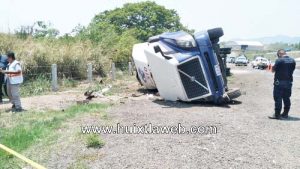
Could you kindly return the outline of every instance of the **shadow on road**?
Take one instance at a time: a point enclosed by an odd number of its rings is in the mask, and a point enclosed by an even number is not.
[[[284,121],[300,121],[300,118],[298,117],[289,116],[287,119],[281,119]]]
[[[229,103],[225,104],[217,105],[211,102],[206,102],[196,101],[190,102],[174,101],[176,102],[171,101],[167,101],[156,99],[158,100],[153,100],[154,103],[164,106],[164,107],[161,108],[182,108],[199,107],[216,107],[227,108],[231,108],[231,105],[236,105],[243,104],[241,103],[243,102],[234,100]]]

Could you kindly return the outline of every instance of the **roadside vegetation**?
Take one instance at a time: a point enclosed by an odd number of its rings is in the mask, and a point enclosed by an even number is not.
[[[168,31],[173,31],[184,30],[192,32],[180,22],[180,18],[176,10],[168,9],[153,2],[148,1],[137,3],[129,3],[120,8],[104,11],[96,15],[87,26],[78,25],[69,33],[63,35],[59,35],[59,31],[50,23],[42,21],[37,21],[31,25],[23,25],[12,33],[8,34],[0,33],[0,54],[4,54],[8,51],[15,51],[18,60],[22,62],[25,79],[22,89],[22,96],[38,95],[46,93],[50,91],[51,69],[51,64],[57,64],[58,77],[60,79],[60,87],[65,88],[76,86],[78,81],[86,79],[86,65],[90,62],[93,66],[93,73],[104,78],[109,76],[111,64],[113,61],[118,69],[118,65],[128,65],[128,61],[131,61],[131,52],[134,44],[145,41],[150,37]]]
[[[27,80],[34,78],[38,75],[46,75],[50,73],[50,66],[55,62],[58,66],[58,72],[69,72],[64,77],[75,77],[79,79],[85,76],[86,64],[92,62],[95,73],[105,77],[108,73],[111,62],[120,63],[128,63],[131,58],[131,52],[133,44],[146,40],[150,37],[168,31],[185,30],[190,31],[180,23],[180,18],[176,11],[168,9],[153,2],[143,2],[139,3],[131,3],[125,4],[122,8],[118,8],[102,12],[96,15],[88,26],[77,25],[73,31],[62,36],[58,36],[60,32],[49,23],[38,21],[30,25],[22,26],[12,34],[0,34],[0,52],[3,54],[10,50],[15,51],[16,55],[23,62],[25,77],[27,74]]]
[[[39,142],[45,142],[55,136],[57,131],[63,126],[63,124],[81,114],[97,113],[102,115],[101,116],[105,116],[105,111],[108,106],[104,104],[88,104],[84,105],[76,105],[69,108],[63,111],[48,111],[42,112],[28,111],[24,114],[17,114],[13,116],[9,116],[1,112],[0,125],[0,133],[1,143],[9,147],[18,152],[21,152]],[[12,161],[21,162],[10,155],[0,150],[0,166],[6,168],[18,168],[17,164],[13,165]],[[88,136],[87,134],[87,146],[100,148],[104,145],[104,141],[99,138],[99,135],[95,136],[94,135]],[[77,129],[80,131],[80,128]]]
[[[104,146],[105,144],[105,142],[100,138],[98,134],[91,134],[89,135],[88,135],[86,139],[86,143],[88,148],[100,148]]]

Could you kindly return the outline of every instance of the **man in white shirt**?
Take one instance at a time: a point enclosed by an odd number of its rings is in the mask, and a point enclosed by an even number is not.
[[[11,102],[13,104],[12,109],[13,112],[20,112],[23,110],[22,107],[20,99],[20,91],[19,93],[20,84],[24,82],[23,81],[22,69],[19,61],[16,60],[15,55],[13,52],[9,52],[7,55],[9,64],[7,70],[1,72],[5,74],[6,74],[7,88],[8,95]]]

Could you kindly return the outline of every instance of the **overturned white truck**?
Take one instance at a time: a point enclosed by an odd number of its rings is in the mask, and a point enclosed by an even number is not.
[[[134,45],[133,50],[133,61],[134,61],[137,73],[137,78],[142,85],[147,89],[157,89],[161,97],[167,100],[174,101],[178,100],[190,102],[193,101],[207,101],[219,104],[228,102],[235,98],[239,97],[241,94],[239,89],[228,90],[226,72],[226,62],[224,61],[226,54],[230,54],[231,48],[220,48],[218,43],[221,36],[223,36],[223,31],[221,27],[193,34],[192,35],[183,31],[163,33],[164,34],[149,38],[148,42]]]

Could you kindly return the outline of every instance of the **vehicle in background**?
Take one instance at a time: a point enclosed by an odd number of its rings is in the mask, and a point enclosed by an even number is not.
[[[269,60],[263,57],[256,57],[252,62],[251,64],[253,68],[261,69],[265,69],[269,66],[270,62]]]
[[[299,69],[300,69],[300,58],[297,58],[295,59],[296,63],[296,68]]]
[[[244,56],[240,56],[236,58],[235,63],[236,66],[247,66],[248,64],[248,59],[243,55]]]
[[[235,61],[236,57],[234,56],[227,56],[226,61],[228,63],[235,63]]]
[[[285,48],[284,50],[287,52],[291,52],[292,50],[292,48]]]

